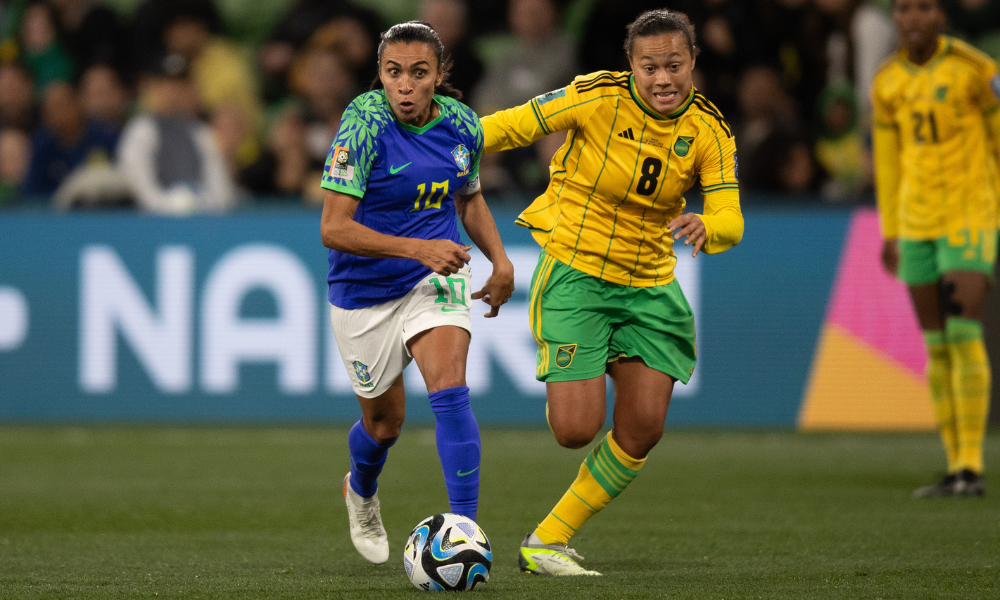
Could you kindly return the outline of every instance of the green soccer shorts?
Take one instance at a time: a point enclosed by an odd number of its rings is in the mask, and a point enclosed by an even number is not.
[[[605,373],[607,363],[626,357],[641,357],[646,365],[687,384],[697,362],[693,313],[677,281],[654,287],[630,287],[605,281],[565,265],[542,251],[531,284],[529,314],[531,329],[538,345],[536,378],[541,381],[572,381],[593,378]]]
[[[936,282],[946,273],[956,271],[969,271],[983,273],[992,279],[997,252],[997,232],[993,230],[971,231],[966,230],[952,235],[929,240],[899,240],[900,262],[898,272],[899,279],[909,285],[924,285]]]

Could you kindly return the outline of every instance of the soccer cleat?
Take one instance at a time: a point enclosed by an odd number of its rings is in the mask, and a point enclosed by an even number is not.
[[[976,497],[983,496],[985,492],[985,480],[983,476],[968,469],[964,469],[958,473],[957,479],[954,485],[954,495],[965,497]]]
[[[958,474],[948,474],[938,483],[917,488],[912,494],[912,498],[932,498],[947,497],[955,495],[958,478]]]
[[[532,535],[528,534],[521,546],[518,561],[521,572],[539,575],[560,576],[600,576],[600,572],[584,569],[575,561],[584,559],[574,550],[569,548],[565,545],[553,544],[535,544],[530,541]]]
[[[369,498],[363,498],[354,491],[349,484],[350,472],[345,476],[343,492],[349,517],[351,539],[358,552],[366,559],[375,564],[382,564],[388,561],[390,551],[386,532],[381,520],[379,502],[377,493]]]

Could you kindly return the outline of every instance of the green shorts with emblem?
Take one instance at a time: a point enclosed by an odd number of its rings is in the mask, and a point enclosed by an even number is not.
[[[685,383],[690,379],[696,360],[695,331],[693,313],[677,281],[657,287],[630,287],[605,281],[568,266],[542,251],[531,284],[529,313],[532,332],[538,345],[536,378],[542,381],[572,381],[593,378],[605,373],[607,363],[626,357],[641,357],[648,366]]]
[[[952,235],[929,240],[899,240],[900,260],[898,274],[899,279],[910,285],[921,285],[933,283],[939,280],[943,274],[956,271],[969,271],[982,273],[992,278],[997,254],[997,232],[993,230],[971,231],[966,230]]]

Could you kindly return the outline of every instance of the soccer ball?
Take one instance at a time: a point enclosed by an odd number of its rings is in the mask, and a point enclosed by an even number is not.
[[[480,527],[468,517],[445,512],[426,518],[415,527],[408,538],[404,551],[404,567],[412,583],[421,590],[436,591],[462,591],[474,589],[478,584],[487,582],[492,562],[492,554],[490,542]]]

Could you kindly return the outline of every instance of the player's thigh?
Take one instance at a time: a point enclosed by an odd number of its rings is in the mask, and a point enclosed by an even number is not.
[[[696,365],[696,347],[694,317],[693,312],[676,280],[666,285],[647,288],[626,288],[620,291],[623,296],[620,301],[627,305],[630,311],[629,318],[614,329],[609,346],[608,361],[614,361],[625,358],[641,358],[643,365],[684,383],[688,382]]]
[[[981,319],[985,297],[993,276],[997,252],[997,232],[992,230],[966,230],[938,240],[938,262],[943,273],[941,280],[941,305],[945,317],[957,316],[976,319]]]
[[[944,274],[940,286],[942,311],[945,319],[952,317],[960,317],[978,320],[982,319],[985,299],[990,283],[990,277],[980,272],[968,271],[952,271]]]
[[[373,306],[353,309],[345,309],[331,305],[331,324],[340,354],[356,395],[369,399],[377,398],[387,391],[397,380],[411,359],[405,348],[402,331],[401,308],[405,302],[406,297]]]
[[[622,358],[609,365],[608,370],[614,384],[615,400],[613,416],[615,440],[628,455],[637,458],[643,458],[658,442],[663,434],[665,420],[669,406],[675,379],[662,371],[647,366],[641,357]]]
[[[907,285],[910,296],[922,330],[943,330],[944,322],[940,301],[940,280],[942,273],[939,263],[938,240],[909,240],[901,239],[899,243],[900,260],[897,275],[900,280]]]
[[[471,335],[471,268],[467,265],[451,276],[429,275],[412,290],[403,309],[403,337],[407,350],[417,363],[429,392],[465,385],[466,364]]]
[[[604,376],[614,313],[621,309],[610,305],[604,293],[607,283],[570,267],[549,256],[543,251],[534,275],[529,295],[529,320],[532,333],[538,346],[536,378],[547,383],[580,381]]]
[[[570,381],[552,381],[546,383],[547,402],[546,414],[549,425],[560,445],[572,448],[579,448],[590,443],[603,427],[606,415],[606,380],[604,374],[589,379]]]
[[[941,306],[941,287],[938,281],[930,284],[909,285],[908,289],[921,329],[925,331],[938,331],[944,329],[944,317]]]

